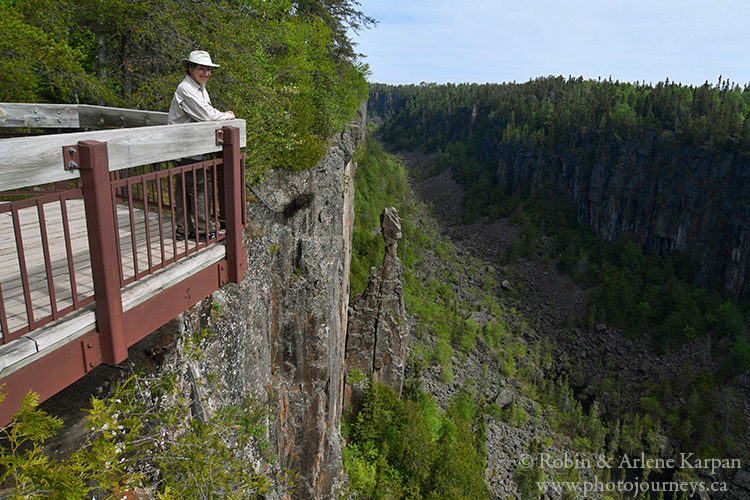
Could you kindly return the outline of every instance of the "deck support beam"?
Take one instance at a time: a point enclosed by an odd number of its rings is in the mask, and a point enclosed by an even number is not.
[[[242,280],[244,272],[247,266],[246,253],[242,240],[243,230],[243,212],[245,208],[243,195],[244,191],[244,178],[241,166],[240,139],[240,131],[237,127],[225,126],[221,129],[220,140],[222,147],[224,176],[224,193],[227,242],[228,280],[233,283],[238,283]]]
[[[20,403],[31,390],[39,395],[39,402],[47,399],[85,375],[95,367],[101,364],[100,337],[96,331],[92,331],[77,339],[51,352],[46,356],[2,379],[3,386],[2,391],[6,396],[0,408],[0,425],[6,425],[11,422],[12,416],[19,411]]]
[[[87,229],[95,296],[97,329],[100,334],[102,352],[105,363],[118,364],[127,359],[127,347],[124,339],[122,318],[123,312],[120,289],[120,273],[116,256],[118,251],[117,241],[115,233],[117,225],[113,219],[114,210],[110,188],[109,163],[106,143],[95,141],[80,141],[78,145],[80,157],[80,167],[86,216]]]

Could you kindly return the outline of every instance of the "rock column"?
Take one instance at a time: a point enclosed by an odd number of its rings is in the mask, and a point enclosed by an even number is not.
[[[403,274],[404,268],[397,255],[397,242],[402,237],[401,228],[401,221],[395,208],[386,208],[381,216],[381,228],[386,244],[386,250],[382,266],[378,269],[372,267],[367,288],[363,294],[355,298],[349,312],[349,322],[347,330],[346,363],[347,370],[357,369],[391,386],[399,395],[403,384],[403,376],[406,359],[406,333]]]

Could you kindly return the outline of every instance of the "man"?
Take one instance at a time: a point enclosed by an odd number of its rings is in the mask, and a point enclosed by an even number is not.
[[[221,112],[212,106],[209,95],[205,87],[212,73],[212,69],[221,66],[213,63],[208,52],[198,50],[191,52],[187,58],[182,60],[186,75],[175,91],[168,114],[168,124],[175,124],[205,121],[230,120],[235,118],[233,111]],[[183,203],[182,176],[177,176],[176,189],[176,232],[178,241],[185,239],[185,212],[187,208],[188,237],[194,238],[191,216],[197,208],[196,228],[201,239],[210,239],[215,237],[215,228],[212,219],[206,220],[205,178],[203,172],[197,171],[194,185],[192,172],[185,173],[185,199],[187,207]],[[181,165],[202,161],[202,156],[182,158],[176,164]],[[211,182],[209,182],[208,191],[209,199],[213,198]],[[197,195],[194,200],[194,189]]]

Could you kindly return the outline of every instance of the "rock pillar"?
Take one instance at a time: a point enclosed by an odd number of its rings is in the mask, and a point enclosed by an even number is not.
[[[406,332],[403,274],[404,268],[397,255],[397,242],[402,237],[401,228],[401,221],[395,208],[386,208],[381,216],[381,228],[386,244],[386,250],[382,266],[378,269],[372,267],[367,288],[363,294],[355,298],[349,312],[349,321],[347,330],[346,363],[347,370],[357,369],[391,386],[400,395],[403,383],[403,376],[406,359]]]

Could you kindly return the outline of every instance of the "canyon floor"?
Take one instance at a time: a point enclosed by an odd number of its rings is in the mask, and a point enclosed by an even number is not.
[[[648,334],[635,338],[627,338],[619,330],[600,324],[592,328],[580,325],[590,306],[590,289],[585,289],[569,276],[556,270],[554,263],[541,252],[533,259],[520,258],[507,265],[502,264],[502,258],[512,239],[519,230],[508,218],[490,222],[486,218],[466,224],[462,218],[463,188],[452,179],[449,170],[431,177],[424,174],[431,171],[434,157],[419,152],[392,152],[406,165],[410,173],[412,190],[419,201],[426,204],[438,231],[452,243],[459,259],[463,256],[477,257],[494,270],[499,282],[505,282],[495,290],[501,304],[521,311],[530,322],[530,328],[526,329],[525,342],[544,342],[552,345],[556,360],[554,369],[567,374],[585,408],[595,397],[604,418],[613,417],[614,406],[608,404],[608,398],[597,392],[596,385],[604,377],[612,377],[618,381],[617,397],[627,407],[638,409],[642,386],[657,369],[668,376],[676,376],[687,366],[696,370],[713,366],[717,361],[711,357],[710,338],[699,338],[666,354],[657,353]],[[488,467],[486,479],[496,497],[516,493],[509,474],[497,473],[514,460],[513,454],[523,450],[523,441],[547,433],[543,428],[515,429],[505,425],[491,425],[487,432]],[[443,388],[436,374],[426,374],[424,387],[434,394],[438,402],[443,401],[468,377],[482,377],[479,366],[493,363],[491,358],[479,347],[476,354],[454,366],[453,390]],[[746,373],[730,383],[730,396],[720,403],[740,409],[746,423],[750,421],[750,374]],[[740,494],[726,498],[750,498],[750,472],[739,470],[733,479]],[[746,468],[750,450],[750,433],[747,428],[743,434],[735,437],[736,447],[735,455],[742,458]],[[487,384],[490,394],[502,394],[514,389],[498,377],[491,377]],[[664,437],[663,451],[668,454],[673,445]],[[499,454],[493,447],[502,447],[505,451]]]

